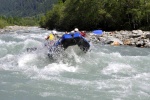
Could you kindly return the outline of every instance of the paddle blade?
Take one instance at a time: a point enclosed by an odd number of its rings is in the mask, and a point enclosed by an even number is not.
[[[93,33],[97,35],[102,35],[103,33],[103,31],[101,30],[94,30]]]
[[[29,52],[36,51],[38,49],[35,47],[31,47],[33,48],[28,48],[26,49],[28,53]]]

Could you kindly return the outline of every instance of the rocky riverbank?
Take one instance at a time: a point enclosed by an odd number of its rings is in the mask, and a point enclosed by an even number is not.
[[[134,30],[132,31],[120,31],[106,32],[104,31],[102,35],[95,35],[91,32],[87,32],[87,36],[86,38],[90,41],[94,42],[95,43],[100,43],[114,45],[114,46],[125,45],[137,47],[141,47],[150,48],[150,31]],[[30,28],[34,28],[33,27],[23,26],[9,26],[3,29],[0,29],[0,33],[5,33],[13,31],[22,30],[28,30],[29,32]],[[60,36],[57,37],[59,37],[63,34],[56,34]]]
[[[114,45],[116,46],[121,45],[125,45],[139,47],[145,47],[149,48],[150,46],[150,32],[148,31],[136,30],[132,30],[134,31],[118,31],[108,32],[104,32],[103,35],[100,36],[96,35],[92,35],[90,32],[90,36],[89,34],[91,41],[96,42],[100,42],[106,44]]]

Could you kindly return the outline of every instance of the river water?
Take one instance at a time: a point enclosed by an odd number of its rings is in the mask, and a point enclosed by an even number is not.
[[[113,46],[98,44],[91,44],[91,48],[90,52],[82,53],[79,49],[75,47],[71,47],[65,51],[67,56],[64,56],[54,60],[49,59],[47,55],[47,51],[44,47],[45,37],[50,31],[42,29],[35,27],[30,27],[25,29],[7,32],[4,34],[0,34],[0,100],[150,100],[150,49],[146,48],[141,48],[122,46],[115,47]],[[39,47],[36,51],[31,52],[27,52],[26,48],[30,47]]]

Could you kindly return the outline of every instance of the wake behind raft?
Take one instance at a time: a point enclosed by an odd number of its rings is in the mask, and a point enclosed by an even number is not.
[[[65,50],[70,46],[77,45],[78,45],[78,46],[82,51],[86,53],[89,49],[90,47],[90,45],[88,41],[82,36],[81,35],[79,32],[75,32],[73,33],[65,34],[57,41],[55,42],[53,46],[49,48],[48,56],[51,57],[53,56],[53,52],[55,51],[59,51],[57,50],[60,46],[61,47]]]

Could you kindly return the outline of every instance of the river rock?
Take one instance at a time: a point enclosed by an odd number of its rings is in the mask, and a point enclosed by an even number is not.
[[[121,44],[117,41],[112,41],[114,42],[110,44],[114,46],[119,46]]]
[[[132,33],[135,34],[142,35],[143,33],[143,31],[141,30],[133,30]]]
[[[148,34],[147,33],[146,38],[149,38],[150,40],[150,34]]]
[[[124,45],[131,45],[131,43],[130,39],[125,39],[123,42]]]

